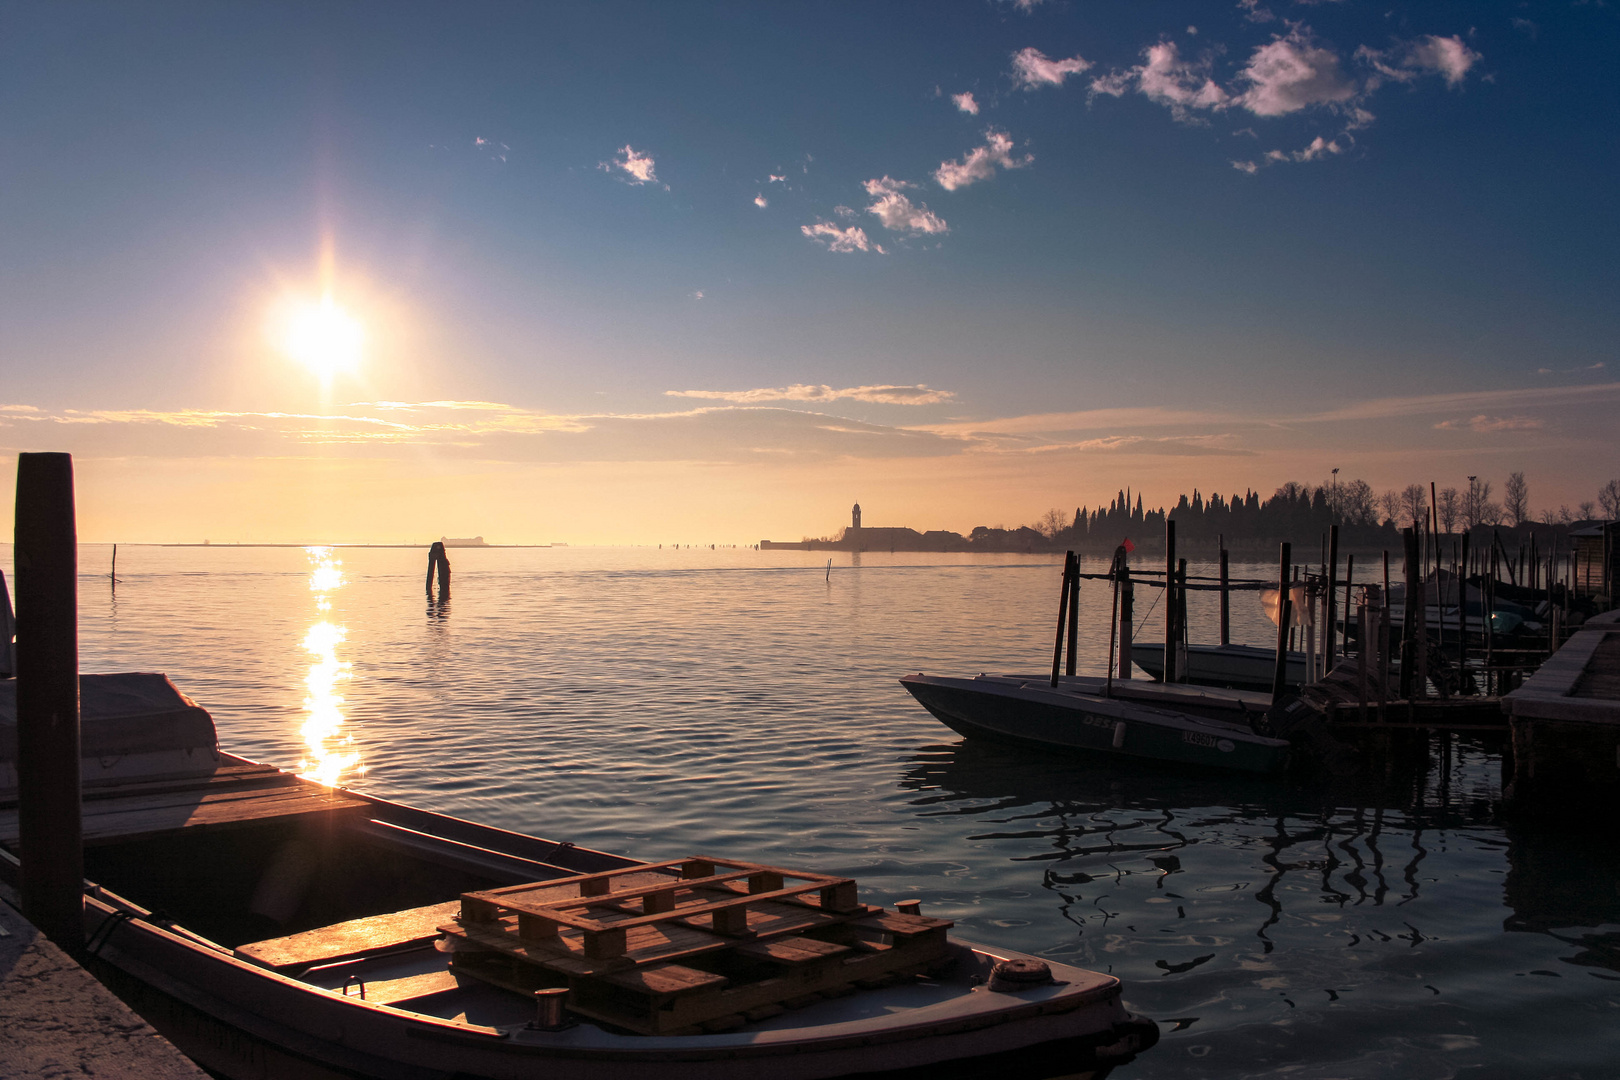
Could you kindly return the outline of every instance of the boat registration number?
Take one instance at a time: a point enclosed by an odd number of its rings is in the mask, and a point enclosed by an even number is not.
[[[1202,732],[1188,731],[1183,731],[1182,735],[1183,741],[1193,745],[1216,748],[1222,752],[1231,752],[1235,749],[1235,745],[1231,740],[1223,739],[1218,739],[1214,736]]]

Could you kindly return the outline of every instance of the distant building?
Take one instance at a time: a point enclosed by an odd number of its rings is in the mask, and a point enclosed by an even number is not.
[[[459,547],[482,547],[489,546],[481,535],[470,538],[457,538],[441,537],[441,542],[446,548]]]
[[[862,514],[860,505],[857,503],[853,505],[852,516],[852,528],[858,530],[862,528],[861,518]]]

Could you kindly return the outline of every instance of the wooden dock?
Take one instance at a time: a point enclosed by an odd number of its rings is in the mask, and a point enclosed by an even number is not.
[[[1531,678],[1503,699],[1512,731],[1513,767],[1507,798],[1522,805],[1566,804],[1577,801],[1620,805],[1620,613],[1619,609],[1589,618]]]

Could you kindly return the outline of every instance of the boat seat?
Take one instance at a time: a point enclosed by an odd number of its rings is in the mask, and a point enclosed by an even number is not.
[[[242,945],[233,950],[237,957],[283,973],[314,966],[431,942],[440,935],[438,926],[455,918],[461,909],[460,898],[448,902],[351,920],[290,935]]]

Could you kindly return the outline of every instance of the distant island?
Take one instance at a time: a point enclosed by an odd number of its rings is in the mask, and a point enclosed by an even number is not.
[[[481,535],[470,538],[457,538],[441,537],[441,543],[447,548],[491,547]]]
[[[1510,475],[1501,502],[1491,499],[1492,484],[1472,477],[1467,491],[1416,484],[1380,495],[1362,480],[1312,486],[1290,481],[1265,500],[1254,490],[1227,499],[1195,490],[1170,508],[1145,509],[1142,496],[1123,489],[1106,507],[1048,511],[1037,523],[1014,528],[979,526],[966,535],[944,530],[864,526],[860,504],[853,506],[850,525],[836,535],[790,541],[760,540],[759,550],[818,550],[860,552],[984,552],[1041,553],[1068,550],[1107,557],[1127,538],[1145,551],[1162,550],[1166,521],[1176,522],[1178,543],[1186,550],[1223,541],[1233,553],[1270,558],[1281,541],[1314,546],[1334,524],[1339,525],[1341,549],[1401,551],[1400,528],[1416,525],[1444,536],[1481,532],[1486,539],[1494,530],[1515,547],[1532,534],[1547,539],[1563,536],[1584,542],[1586,533],[1605,535],[1602,523],[1620,518],[1620,481],[1609,481],[1595,502],[1583,502],[1575,512],[1566,507],[1544,510],[1537,519],[1530,514],[1528,487],[1521,472]]]

